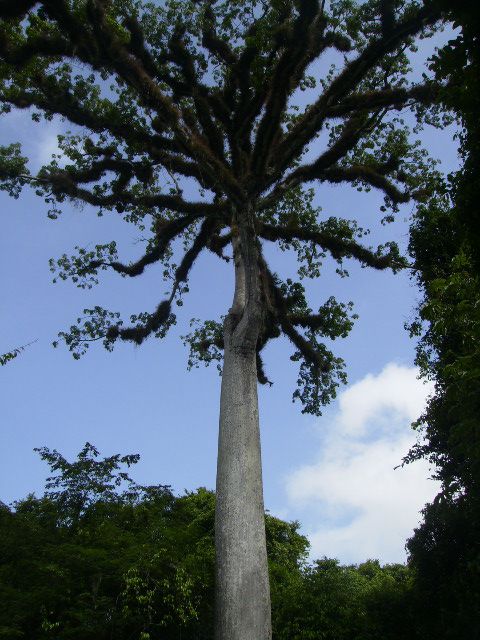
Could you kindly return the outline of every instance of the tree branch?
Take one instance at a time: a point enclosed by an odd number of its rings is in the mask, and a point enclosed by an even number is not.
[[[352,183],[359,181],[366,183],[381,190],[395,203],[404,203],[410,200],[411,194],[400,190],[389,180],[383,175],[375,170],[374,168],[363,165],[353,165],[349,167],[332,167],[327,169],[317,176],[313,175],[306,177],[305,181],[317,179],[331,183],[335,183],[348,182]]]
[[[28,38],[25,42],[18,46],[13,46],[6,37],[3,31],[0,31],[0,55],[5,62],[16,67],[23,67],[35,57],[49,57],[66,56],[73,57],[74,53],[74,49],[68,41],[61,37],[48,36],[41,34]]]
[[[159,67],[151,54],[146,47],[144,35],[142,28],[135,16],[129,15],[124,18],[123,24],[130,34],[130,40],[128,47],[133,54],[140,60],[148,74],[153,78],[157,77],[159,79],[165,81],[167,80],[167,74],[161,72]]]
[[[335,259],[354,258],[363,264],[381,270],[389,268],[396,269],[403,268],[406,264],[404,260],[395,253],[380,255],[350,239],[335,237],[330,234],[317,230],[309,230],[298,228],[293,228],[285,227],[263,223],[257,223],[257,232],[259,237],[272,241],[282,240],[288,242],[293,240],[310,241],[329,251]]]
[[[368,71],[373,68],[384,55],[393,51],[406,39],[415,35],[426,26],[433,23],[442,12],[435,2],[428,2],[417,11],[415,15],[401,22],[397,22],[389,33],[372,42],[361,52],[357,58],[349,62],[342,72],[333,80],[329,87],[315,103],[309,108],[284,137],[278,146],[276,168],[280,172],[286,169],[320,130],[329,109],[343,99]]]
[[[138,344],[142,344],[143,340],[161,328],[161,326],[167,323],[171,316],[171,305],[180,284],[185,281],[194,262],[202,250],[207,244],[209,236],[215,228],[217,221],[212,219],[207,218],[204,222],[191,247],[185,254],[175,273],[175,279],[169,299],[162,301],[151,315],[149,315],[145,323],[135,326],[122,328],[119,326],[114,326],[109,328],[106,335],[107,339],[113,341],[119,338],[125,341],[132,341]]]
[[[122,340],[135,342],[138,345],[142,343],[144,339],[160,329],[162,325],[166,324],[171,315],[171,300],[165,300],[160,303],[152,314],[148,318],[145,324],[122,328],[118,325],[109,327],[105,337],[112,342],[119,338]]]
[[[214,203],[185,201],[180,195],[155,194],[135,195],[124,190],[120,190],[104,195],[98,194],[78,186],[74,180],[77,172],[82,179],[82,171],[60,171],[33,179],[41,183],[50,185],[55,196],[67,196],[95,206],[106,207],[113,207],[117,205],[130,205],[142,207],[162,207],[175,212],[186,214],[193,214],[199,217],[209,215],[222,214],[226,209],[226,205],[221,202]]]
[[[331,369],[330,363],[326,363],[322,355],[314,349],[312,345],[294,328],[288,317],[288,306],[284,297],[280,289],[278,288],[272,275],[265,262],[264,267],[270,292],[275,305],[274,310],[283,333],[288,337],[306,360],[320,371],[326,372]]]
[[[206,247],[211,236],[218,226],[218,219],[211,217],[207,217],[203,222],[199,232],[190,248],[185,254],[181,262],[176,271],[175,280],[175,288],[177,288],[180,283],[186,281],[190,270],[194,262],[202,250]]]
[[[238,61],[237,57],[227,42],[219,38],[215,30],[215,17],[211,7],[207,7],[205,11],[205,22],[202,29],[203,36],[202,41],[203,46],[215,57],[229,67],[236,64]]]
[[[273,204],[287,191],[304,182],[316,179],[321,179],[325,172],[325,170],[343,158],[347,152],[351,150],[364,135],[383,117],[378,112],[368,117],[364,114],[354,115],[347,121],[341,134],[335,142],[311,164],[300,166],[292,172],[281,182],[272,191],[265,199],[265,201]]]
[[[423,84],[418,84],[408,88],[387,89],[363,93],[351,94],[337,104],[330,107],[325,110],[325,116],[334,118],[345,116],[352,112],[377,110],[380,108],[389,108],[402,109],[412,98],[416,103],[428,104],[432,103],[436,98],[441,90],[443,90],[447,87],[441,87],[432,83],[425,83]]]
[[[33,106],[50,113],[54,113],[67,118],[71,122],[87,128],[96,133],[106,132],[124,141],[129,145],[140,147],[152,157],[154,161],[162,164],[167,170],[172,171],[186,177],[194,177],[202,187],[215,190],[217,183],[211,179],[209,174],[201,169],[198,162],[185,160],[179,153],[182,149],[174,139],[152,133],[138,128],[131,122],[118,122],[117,114],[113,114],[94,112],[84,107],[71,93],[62,91],[58,87],[58,94],[52,88],[52,78],[47,86],[40,78],[38,83],[46,93],[43,95],[17,90],[1,97],[8,103],[18,108],[25,109]]]
[[[395,26],[395,19],[394,0],[380,0],[379,6],[380,8],[380,14],[382,29],[382,34],[384,38],[388,37],[393,30]]]
[[[171,241],[183,232],[199,218],[193,215],[189,215],[181,218],[168,221],[160,228],[157,234],[156,243],[155,247],[149,251],[137,261],[128,265],[118,262],[113,262],[93,261],[87,266],[87,270],[97,269],[101,266],[108,266],[118,273],[132,277],[136,277],[144,272],[145,267],[159,261],[163,256]]]
[[[118,37],[106,17],[106,8],[100,0],[88,0],[87,5],[87,14],[92,31],[86,31],[83,25],[73,14],[62,0],[53,8],[46,4],[46,9],[53,19],[58,21],[60,27],[64,27],[74,43],[80,45],[84,37],[88,40],[93,38],[98,51],[98,63],[115,71],[119,77],[136,90],[142,103],[156,112],[166,128],[172,131],[177,144],[182,152],[186,152],[192,158],[201,157],[205,162],[204,170],[213,176],[219,164],[205,144],[182,124],[182,111],[160,88],[139,60],[131,55],[126,46]],[[92,55],[83,60],[92,65]],[[221,167],[223,174],[226,167]]]
[[[318,0],[301,0],[298,16],[294,23],[291,36],[273,72],[268,88],[268,97],[265,108],[265,112],[259,124],[252,159],[252,171],[256,174],[263,174],[275,138],[281,134],[281,119],[286,107],[289,95],[300,79],[309,62],[316,57],[316,49],[320,46],[321,38],[325,23],[319,12]]]

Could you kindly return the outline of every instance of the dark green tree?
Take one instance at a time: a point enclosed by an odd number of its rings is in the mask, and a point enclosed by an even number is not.
[[[168,487],[142,487],[133,482],[122,467],[138,462],[138,455],[116,456],[100,459],[96,448],[87,443],[74,462],[69,462],[55,450],[40,449],[41,456],[50,466],[52,472],[42,499],[32,495],[15,504],[13,509],[4,508],[0,515],[1,558],[0,589],[2,608],[0,615],[0,637],[76,638],[80,639],[137,636],[148,629],[149,619],[139,619],[139,614],[124,610],[130,602],[129,581],[134,574],[150,564],[152,575],[160,573],[163,583],[163,601],[157,603],[155,624],[159,627],[173,626],[175,632],[182,627],[178,619],[172,620],[176,606],[179,610],[184,601],[177,589],[176,573],[181,570],[172,544],[165,544],[165,550],[159,549],[158,538],[167,528],[167,517],[175,500]],[[169,527],[175,530],[176,526],[172,521]]]
[[[350,306],[331,298],[313,309],[307,304],[301,278],[318,276],[323,258],[332,256],[344,276],[343,260],[352,258],[364,266],[395,271],[405,266],[394,241],[374,249],[361,243],[365,232],[355,221],[324,217],[313,205],[312,184],[342,184],[383,192],[385,221],[391,220],[400,203],[428,196],[438,177],[401,117],[402,109],[428,106],[440,91],[432,76],[416,84],[409,81],[409,55],[417,38],[430,36],[442,13],[434,0],[331,0],[241,0],[169,0],[159,4],[134,0],[0,0],[0,96],[4,110],[32,108],[34,121],[59,115],[81,132],[59,137],[67,164],[63,167],[56,159],[32,176],[17,144],[3,147],[0,168],[1,186],[15,197],[27,183],[49,204],[49,216],[55,219],[66,201],[88,204],[102,211],[115,211],[130,223],[152,231],[144,256],[132,263],[119,261],[115,241],[51,262],[61,279],[71,278],[80,288],[93,286],[101,270],[110,269],[125,277],[137,277],[155,263],[171,285],[171,294],[152,311],[131,316],[131,326],[125,326],[117,313],[98,307],[85,311],[82,320],[60,335],[77,358],[92,341],[101,340],[108,350],[120,339],[140,344],[149,336],[163,337],[176,318],[171,307],[186,293],[189,273],[200,252],[207,249],[233,265],[235,276],[234,300],[222,324],[214,319],[196,328],[188,338],[192,349],[191,362],[223,360],[216,512],[217,598],[217,640],[267,640],[270,636],[270,602],[265,539],[256,381],[267,384],[261,353],[270,341],[284,334],[293,345],[292,360],[300,362],[296,393],[306,412],[318,413],[344,379],[343,362],[328,349],[324,340],[347,335],[352,325]],[[283,280],[268,266],[262,246],[270,242],[298,253],[299,281]],[[322,73],[312,64],[333,50],[340,62]],[[186,199],[182,179],[195,183],[199,198]],[[306,108],[295,101],[299,90],[311,90],[312,100]],[[176,265],[171,262],[176,240],[182,240],[185,250]]]
[[[126,472],[139,460],[137,455],[100,457],[96,448],[88,443],[72,463],[55,450],[44,448],[37,450],[52,470],[41,499],[31,495],[9,508],[0,503],[0,599],[0,638],[26,637],[88,640],[89,638],[126,640],[133,638],[175,640],[211,640],[213,634],[214,530],[215,497],[213,492],[201,489],[175,497],[167,486],[139,487]],[[266,514],[266,537],[274,597],[283,584],[300,576],[308,543],[297,531],[299,523],[287,523]]]
[[[76,462],[70,463],[56,450],[52,451],[45,447],[36,450],[42,459],[48,463],[54,474],[47,478],[45,496],[54,501],[67,520],[75,522],[86,512],[91,505],[100,501],[107,502],[121,501],[125,496],[117,491],[120,486],[125,485],[132,490],[132,495],[136,496],[136,487],[126,472],[118,471],[121,465],[131,466],[139,461],[139,454],[123,456],[115,455],[100,461],[96,459],[100,453],[95,447],[87,442],[79,454]]]
[[[414,618],[412,570],[402,565],[388,565],[381,567],[377,561],[370,560],[359,565],[343,566],[336,560],[324,558],[304,568],[299,575],[292,574],[290,582],[283,586],[273,611],[275,640],[307,640],[313,638],[321,638],[325,640],[406,640],[415,636],[419,620]]]
[[[99,452],[88,442],[72,463],[56,451],[43,448],[38,451],[52,471],[43,497],[31,495],[9,507],[0,503],[0,637],[66,640],[110,640],[212,640],[214,621],[213,603],[215,555],[214,546],[215,494],[203,488],[174,497],[168,486],[142,487],[129,478],[126,468],[138,462],[138,455],[100,457]],[[268,561],[272,590],[273,636],[274,640],[305,640],[321,637],[327,640],[406,640],[413,638],[423,616],[412,617],[412,572],[403,565],[380,566],[377,561],[368,561],[358,566],[341,566],[337,561],[324,558],[309,566],[305,560],[309,541],[298,533],[298,522],[287,523],[266,513],[265,518]],[[78,509],[80,493],[83,508]]]
[[[472,628],[480,625],[480,442],[480,396],[478,392],[480,380],[480,257],[479,210],[480,130],[478,118],[480,99],[476,84],[480,75],[480,6],[467,0],[455,3],[441,2],[457,28],[457,35],[441,50],[433,61],[432,68],[438,79],[447,80],[451,86],[441,94],[443,107],[457,112],[460,126],[460,149],[463,165],[451,178],[448,201],[439,206],[426,206],[419,209],[412,231],[411,250],[424,296],[419,308],[418,318],[412,327],[414,333],[421,336],[417,358],[424,374],[435,381],[435,392],[418,424],[425,439],[411,454],[411,458],[425,457],[436,465],[436,473],[442,484],[440,494],[424,509],[424,520],[408,543],[411,563],[417,570],[418,607],[422,610],[424,630],[440,639],[470,638]]]

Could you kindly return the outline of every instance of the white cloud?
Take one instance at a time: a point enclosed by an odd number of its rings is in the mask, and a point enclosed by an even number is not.
[[[51,121],[42,120],[40,124],[32,121],[31,114],[31,110],[19,110],[14,110],[5,117],[5,125],[2,137],[2,142],[20,142],[22,146],[22,153],[29,157],[31,170],[36,171],[42,166],[50,162],[52,158],[52,153],[59,153],[57,136],[64,131],[65,128],[59,118],[55,118]]]
[[[340,394],[339,403],[338,427],[342,432],[353,435],[363,435],[373,422],[397,428],[401,428],[406,418],[412,421],[421,413],[425,403],[425,399],[431,388],[417,379],[418,371],[414,368],[402,367],[390,362],[377,377],[370,374]],[[390,422],[391,417],[395,419]]]
[[[428,465],[423,461],[394,470],[416,439],[410,427],[411,422],[419,416],[432,389],[431,385],[418,380],[416,369],[389,363],[378,376],[369,374],[339,395],[338,411],[327,427],[317,461],[296,470],[287,477],[287,493],[290,506],[309,511],[300,517],[306,527],[312,546],[312,557],[337,557],[344,562],[360,562],[369,558],[377,558],[384,562],[396,562],[405,560],[404,544],[419,521],[421,507],[436,494],[438,487],[429,477]]]
[[[32,159],[37,168],[49,163],[52,159],[52,154],[58,154],[59,152],[57,136],[61,133],[60,127],[55,123],[48,123],[42,130],[40,134],[34,142]]]

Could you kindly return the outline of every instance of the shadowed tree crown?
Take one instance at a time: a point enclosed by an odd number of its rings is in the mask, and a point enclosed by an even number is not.
[[[96,306],[67,331],[60,334],[76,358],[84,353],[90,341],[101,340],[109,350],[118,339],[140,343],[149,336],[163,337],[176,319],[171,307],[186,293],[189,274],[201,251],[209,251],[237,266],[242,265],[243,306],[233,306],[229,313],[239,331],[253,299],[259,328],[251,345],[245,333],[243,346],[256,349],[259,383],[268,383],[260,354],[269,341],[284,334],[294,346],[293,360],[301,362],[296,393],[306,412],[318,413],[344,378],[343,362],[326,347],[325,340],[347,335],[352,325],[351,304],[341,304],[332,297],[313,311],[307,302],[301,279],[318,277],[323,259],[331,255],[344,275],[343,260],[352,258],[364,266],[395,271],[405,266],[395,243],[370,248],[361,241],[366,231],[350,220],[328,217],[313,205],[315,184],[331,183],[382,191],[386,199],[381,214],[388,223],[401,204],[412,198],[428,198],[439,177],[400,113],[409,107],[433,124],[440,124],[438,114],[429,108],[440,88],[425,73],[422,82],[410,82],[409,51],[414,51],[416,38],[430,36],[441,15],[436,2],[409,0],[330,0],[242,0],[168,0],[156,3],[122,0],[0,0],[0,97],[4,109],[31,109],[34,120],[59,116],[76,126],[75,133],[58,137],[63,155],[32,175],[17,143],[1,148],[0,187],[15,196],[29,183],[48,204],[50,217],[56,218],[64,201],[85,203],[103,211],[114,211],[132,224],[151,231],[144,256],[132,263],[119,260],[115,241],[50,262],[61,279],[71,278],[80,287],[92,287],[102,269],[111,269],[125,277],[138,277],[148,268],[160,267],[160,275],[171,282],[171,294],[152,311],[133,315],[128,327],[117,314]],[[197,326],[188,338],[192,348],[190,362],[221,360],[224,326],[213,320]],[[262,247],[270,242],[298,254],[298,281],[282,280],[268,265]],[[174,264],[173,244],[184,247],[184,255]]]

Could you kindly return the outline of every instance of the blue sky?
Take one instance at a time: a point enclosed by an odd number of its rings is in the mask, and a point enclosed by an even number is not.
[[[203,486],[214,488],[220,379],[215,367],[186,372],[187,351],[181,341],[191,317],[216,319],[230,307],[233,279],[230,267],[208,255],[200,257],[191,275],[190,292],[178,314],[179,322],[164,341],[150,340],[139,348],[120,343],[111,355],[96,345],[78,362],[63,348],[50,347],[58,332],[72,324],[83,309],[97,305],[129,313],[153,309],[166,291],[158,269],[152,267],[140,278],[128,280],[106,272],[100,285],[89,291],[78,290],[70,283],[53,284],[47,260],[72,251],[75,245],[85,246],[117,240],[122,258],[129,260],[141,254],[140,232],[109,215],[99,219],[91,208],[67,208],[56,222],[46,218],[46,205],[27,190],[17,202],[0,192],[2,224],[0,251],[1,297],[0,352],[36,340],[20,357],[0,369],[1,435],[0,499],[8,503],[33,491],[41,494],[47,469],[32,449],[41,446],[55,448],[68,457],[75,456],[87,440],[96,445],[104,455],[141,453],[141,461],[131,474],[142,484],[171,484],[177,493]],[[403,327],[420,295],[406,273],[393,275],[350,266],[351,278],[337,278],[334,265],[326,264],[321,277],[308,286],[312,306],[319,306],[331,295],[344,302],[352,300],[360,317],[348,339],[334,342],[335,353],[345,358],[350,382],[320,419],[301,415],[300,406],[291,402],[297,371],[289,359],[292,349],[285,340],[266,349],[266,368],[274,387],[259,389],[266,507],[280,517],[300,520],[311,541],[313,556],[339,557],[343,562],[359,562],[371,556],[386,562],[404,560],[404,542],[419,519],[418,511],[436,492],[424,463],[393,471],[415,438],[408,425],[420,412],[429,389],[417,380],[413,366],[414,346]],[[394,238],[405,248],[412,205],[405,206],[394,224],[384,228],[379,225],[381,197],[377,194],[360,194],[346,186],[333,188],[322,186],[316,196],[326,216],[335,215],[357,219],[361,226],[373,226],[372,243]],[[62,131],[60,122],[33,124],[27,113],[16,113],[1,120],[0,144],[21,140],[35,167],[44,163],[56,148],[56,134]],[[457,167],[456,147],[451,132],[426,131],[424,141],[432,156],[441,158],[445,172]],[[294,260],[277,250],[269,249],[269,258],[282,276],[293,272]]]

